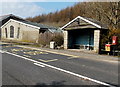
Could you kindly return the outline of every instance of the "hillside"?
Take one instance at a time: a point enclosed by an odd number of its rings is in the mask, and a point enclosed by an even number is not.
[[[39,15],[32,18],[30,17],[26,19],[33,22],[34,22],[46,24],[59,27],[63,26],[63,25],[73,19],[77,16],[82,16],[95,19],[107,25],[108,25],[109,28],[114,29],[118,29],[120,26],[120,13],[117,12],[120,12],[120,2],[81,2],[83,3],[78,3],[71,7],[67,7],[67,8],[60,10],[62,11],[57,11],[53,13]]]

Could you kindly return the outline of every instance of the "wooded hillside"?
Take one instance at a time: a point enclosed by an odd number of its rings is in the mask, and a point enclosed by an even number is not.
[[[120,2],[84,2],[82,3],[78,3],[75,5],[71,7],[68,7],[60,11],[56,11],[55,13],[44,14],[37,16],[36,16],[32,18],[30,17],[26,19],[29,20],[33,22],[42,23],[49,24],[47,25],[59,26],[59,27],[64,25],[64,24],[78,16],[82,16],[95,19],[103,23],[108,25],[110,29],[111,28],[117,29],[120,28]]]
[[[81,2],[83,3],[78,3],[71,7],[68,7],[60,11],[57,11],[53,13],[38,15],[40,16],[36,16],[32,18],[30,17],[26,19],[29,20],[33,22],[41,23],[54,26],[60,27],[62,26],[73,19],[78,16],[81,16],[91,18],[97,20],[106,25],[107,25],[110,31],[108,34],[108,35],[103,36],[104,38],[102,39],[102,43],[106,43],[110,41],[111,43],[111,38],[114,34],[115,35],[119,36],[120,39],[120,2]]]

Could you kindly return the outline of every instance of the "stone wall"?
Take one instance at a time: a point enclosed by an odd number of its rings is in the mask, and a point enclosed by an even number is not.
[[[68,31],[64,31],[64,49],[68,49]]]
[[[94,51],[98,53],[99,53],[99,49],[100,41],[100,30],[94,30]]]

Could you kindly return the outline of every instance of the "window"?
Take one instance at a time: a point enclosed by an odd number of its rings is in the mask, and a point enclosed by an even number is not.
[[[20,27],[18,27],[17,36],[17,38],[19,38],[20,32]]]
[[[14,27],[12,26],[10,26],[10,38],[14,38]]]
[[[8,37],[7,34],[7,28],[5,28],[6,39]]]

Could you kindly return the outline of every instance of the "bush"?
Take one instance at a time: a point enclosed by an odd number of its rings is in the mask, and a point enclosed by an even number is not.
[[[52,41],[55,41],[56,45],[59,46],[63,45],[63,40],[64,42],[63,35],[61,34],[55,34],[52,38],[51,42]]]
[[[44,32],[46,33],[41,33],[39,36],[39,44],[40,44],[44,46],[48,46],[49,45],[51,41],[55,41],[56,45],[59,46],[63,45],[63,35],[60,33],[56,33]]]

